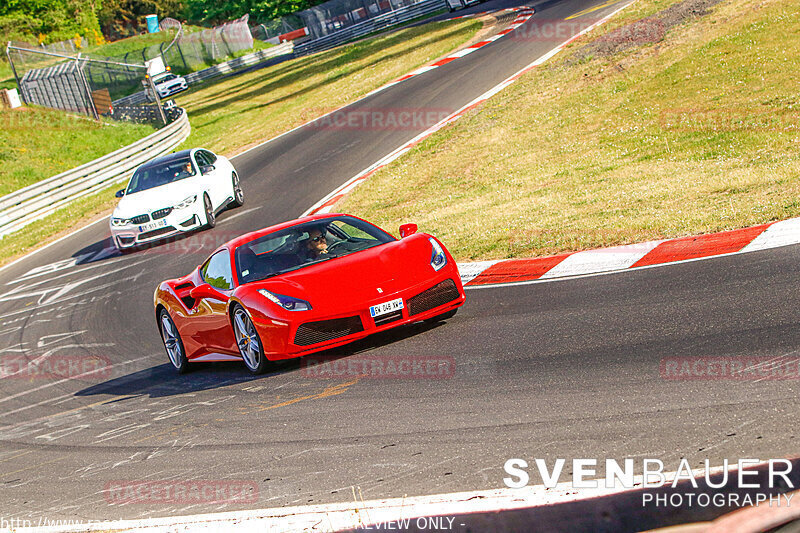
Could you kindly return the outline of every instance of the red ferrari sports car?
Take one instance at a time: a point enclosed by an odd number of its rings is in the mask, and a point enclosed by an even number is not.
[[[456,264],[442,244],[432,236],[416,232],[416,224],[401,225],[399,240],[376,226],[354,216],[340,214],[311,216],[277,225],[241,236],[222,245],[206,261],[187,276],[162,282],[155,293],[155,315],[169,359],[178,372],[186,372],[189,362],[243,360],[250,373],[260,373],[267,369],[270,361],[292,358],[349,343],[373,333],[418,321],[447,319],[466,301]]]

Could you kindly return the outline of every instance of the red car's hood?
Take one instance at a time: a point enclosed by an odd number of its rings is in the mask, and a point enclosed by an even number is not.
[[[320,311],[334,311],[343,305],[362,304],[390,297],[393,292],[423,282],[435,274],[430,264],[432,248],[427,235],[419,234],[342,257],[332,259],[272,278],[258,284],[262,288],[278,293],[308,300],[314,309]]]

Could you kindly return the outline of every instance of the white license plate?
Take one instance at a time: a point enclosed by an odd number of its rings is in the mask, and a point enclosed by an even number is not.
[[[155,221],[139,226],[139,232],[146,232],[163,227],[167,226],[166,219],[160,219],[162,220]]]
[[[370,311],[371,317],[376,317],[390,313],[404,308],[403,299],[399,298],[394,300],[389,301],[370,307]]]

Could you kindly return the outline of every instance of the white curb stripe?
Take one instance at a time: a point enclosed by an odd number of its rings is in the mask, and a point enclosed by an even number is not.
[[[486,261],[467,263],[461,263],[457,264],[458,269],[462,283],[465,284],[478,276],[488,268],[502,261],[500,260],[496,260],[492,261]]]
[[[627,269],[641,259],[663,241],[652,241],[644,243],[613,247],[603,249],[580,252],[571,255],[541,276],[540,279],[546,279],[555,277],[572,276],[590,273]]]
[[[743,252],[756,251],[776,247],[800,243],[800,218],[796,218],[774,223],[741,250]]]

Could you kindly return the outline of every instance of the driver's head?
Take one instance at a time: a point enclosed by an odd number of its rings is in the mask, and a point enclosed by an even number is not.
[[[312,228],[308,230],[309,238],[307,241],[307,247],[315,256],[320,254],[327,253],[328,246],[323,228]]]
[[[190,162],[187,162],[184,167],[184,169],[187,173],[191,174],[193,172],[192,170],[192,166]]]

